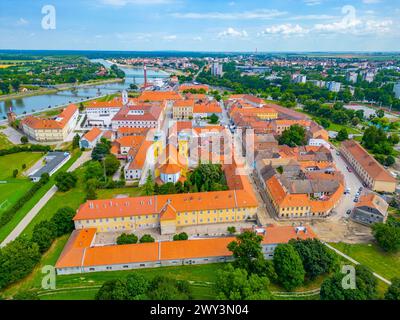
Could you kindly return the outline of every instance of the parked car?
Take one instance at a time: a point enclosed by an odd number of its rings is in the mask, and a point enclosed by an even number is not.
[[[351,214],[351,209],[350,209],[346,211],[346,214],[349,214],[347,215]]]
[[[350,167],[347,167],[348,172],[350,172],[351,174],[352,171]]]

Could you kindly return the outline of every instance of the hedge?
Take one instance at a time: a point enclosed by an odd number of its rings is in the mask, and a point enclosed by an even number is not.
[[[16,153],[25,152],[48,152],[52,149],[51,148],[50,146],[38,145],[31,145],[27,146],[14,146],[8,149],[4,149],[0,150],[0,156],[3,156]]]
[[[0,218],[0,227],[2,227],[8,223],[14,216],[34,195],[41,187],[48,183],[49,179],[49,175],[43,174],[39,182],[35,184],[9,209],[4,212]]]

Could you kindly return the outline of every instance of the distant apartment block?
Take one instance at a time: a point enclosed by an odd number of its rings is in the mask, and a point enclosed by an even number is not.
[[[394,89],[395,97],[398,99],[400,99],[400,82],[394,85]]]
[[[222,64],[218,63],[213,63],[211,67],[211,74],[215,76],[218,76],[219,77],[223,75],[223,68]]]
[[[327,82],[326,85],[327,89],[332,92],[339,92],[341,88],[341,84],[340,82],[330,81],[331,82]]]
[[[304,75],[294,75],[293,80],[294,83],[301,83],[305,84],[307,81],[307,77]]]
[[[358,73],[354,72],[348,72],[346,76],[346,80],[353,83],[356,83],[358,79]]]

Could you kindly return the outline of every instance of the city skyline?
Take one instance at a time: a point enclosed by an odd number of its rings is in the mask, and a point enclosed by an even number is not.
[[[33,3],[23,0],[18,1],[21,5],[16,6],[14,1],[5,0],[0,3],[0,36],[2,40],[0,49],[33,50],[79,50],[164,51],[245,52],[284,52],[301,51],[318,52],[329,51],[333,52],[344,51],[398,51],[399,30],[398,15],[399,11],[394,0],[359,0],[355,1],[315,0],[269,2],[263,1],[217,1],[155,0],[89,0],[67,3],[57,0],[49,4],[41,2]],[[43,21],[48,13],[44,5],[51,5],[55,10],[54,28],[43,28]]]

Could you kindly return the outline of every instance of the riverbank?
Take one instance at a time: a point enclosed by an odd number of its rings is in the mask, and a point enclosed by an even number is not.
[[[174,69],[166,68],[164,69],[159,67],[155,67],[147,66],[147,70],[151,70],[157,72],[161,72],[165,73],[165,75],[176,74],[183,75],[184,73],[182,71]],[[117,65],[118,67],[132,69],[143,69],[143,66],[126,65],[126,64],[115,63],[109,60],[104,60],[108,63]]]
[[[70,84],[64,84],[56,85],[56,88],[42,88],[37,90],[6,95],[0,97],[0,101],[4,101],[23,98],[42,95],[51,94],[56,94],[57,92],[83,88],[93,86],[105,84],[116,83],[122,82],[125,80],[120,78],[114,79],[109,79],[94,81],[90,81],[76,85]]]

